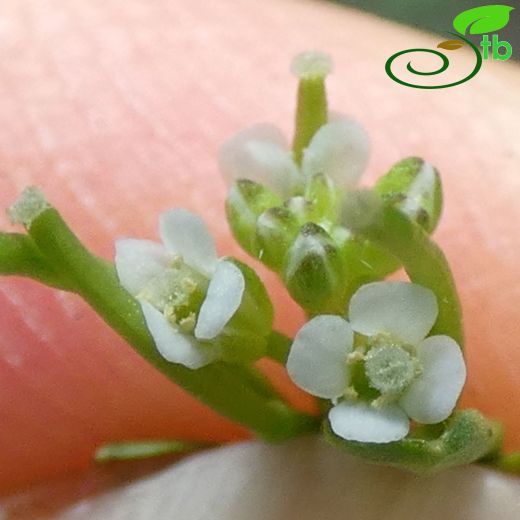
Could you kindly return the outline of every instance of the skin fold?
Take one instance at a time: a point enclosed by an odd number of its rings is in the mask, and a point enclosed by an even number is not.
[[[424,157],[441,171],[445,196],[445,213],[435,237],[450,260],[460,292],[465,320],[468,381],[460,406],[475,407],[505,423],[507,449],[520,449],[519,326],[517,302],[520,296],[519,174],[520,154],[520,70],[517,64],[487,61],[477,76],[459,87],[432,91],[407,88],[391,81],[384,73],[384,63],[393,52],[414,47],[434,48],[443,38],[425,34],[327,3],[302,0],[266,0],[260,5],[252,0],[124,2],[117,1],[5,0],[0,7],[0,206],[6,208],[26,185],[38,184],[82,239],[95,253],[111,259],[115,237],[157,238],[157,213],[177,205],[201,213],[217,238],[220,254],[232,254],[256,266],[233,242],[224,219],[225,188],[216,168],[218,147],[227,137],[247,125],[268,120],[291,134],[296,82],[287,70],[292,56],[303,49],[318,48],[331,53],[336,69],[328,81],[330,106],[357,118],[367,129],[372,141],[372,155],[363,184],[369,185],[398,159],[414,155]],[[14,277],[0,279],[0,488],[4,492],[30,483],[90,466],[93,449],[102,442],[122,439],[164,437],[227,441],[247,438],[248,432],[213,413],[148,366],[78,298]],[[304,317],[272,275],[261,269],[277,310],[277,328],[294,334]],[[282,391],[301,409],[312,410],[314,403],[291,385],[282,371],[262,361]],[[0,216],[1,229],[13,230],[4,215]],[[472,54],[461,48],[459,61]]]

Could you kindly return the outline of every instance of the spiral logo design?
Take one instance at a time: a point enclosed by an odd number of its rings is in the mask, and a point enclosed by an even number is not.
[[[411,73],[420,76],[431,76],[440,74],[447,70],[449,66],[449,58],[443,53],[437,50],[422,48],[417,48],[400,51],[392,55],[387,61],[385,65],[385,70],[387,74],[391,79],[400,84],[408,87],[424,89],[436,89],[452,87],[463,83],[474,77],[479,71],[482,65],[482,56],[478,48],[470,41],[454,33],[448,33],[456,36],[461,39],[473,49],[476,60],[475,66],[471,72],[465,77],[460,80],[451,83],[439,85],[421,85],[407,82],[398,78],[392,70],[392,63],[399,57],[406,54],[418,52],[433,54],[441,59],[441,65],[435,70],[426,72],[420,71],[414,68],[410,61],[405,68]]]

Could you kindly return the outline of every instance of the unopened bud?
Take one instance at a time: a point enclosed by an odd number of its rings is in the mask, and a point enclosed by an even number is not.
[[[324,229],[314,223],[308,223],[302,227],[300,232],[289,251],[283,277],[287,287],[293,298],[308,312],[337,312],[340,306],[342,290],[344,285],[343,281],[343,264],[338,250],[334,242]]]
[[[256,227],[256,237],[259,249],[259,259],[267,266],[275,270],[280,270],[285,263],[287,253],[298,233],[300,228],[300,221],[287,207],[274,207],[265,211],[258,219]]]
[[[249,253],[257,258],[260,250],[257,242],[256,233],[256,229],[257,219],[266,209],[281,205],[281,199],[276,195],[264,186],[255,182],[248,180],[238,180],[231,188],[226,203],[226,207],[227,219],[234,236],[240,245]]]
[[[442,188],[438,171],[431,165],[418,157],[412,157],[401,160],[392,167],[389,172],[379,179],[374,189],[387,203],[394,205],[430,233],[434,230],[439,220],[442,209]]]

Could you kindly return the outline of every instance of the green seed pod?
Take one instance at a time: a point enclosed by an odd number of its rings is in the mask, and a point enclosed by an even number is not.
[[[255,182],[244,179],[240,179],[232,186],[226,201],[226,213],[228,222],[235,238],[245,251],[258,258],[259,248],[255,234],[257,219],[266,209],[281,205],[282,201],[279,197],[264,186]]]
[[[442,188],[440,178],[436,169],[421,158],[413,157],[404,159],[393,165],[389,172],[379,179],[374,188],[375,192],[379,194],[385,200],[399,209],[420,225],[429,233],[434,230],[439,220],[442,209]]]
[[[334,242],[324,229],[313,223],[307,223],[301,229],[296,239],[289,250],[283,276],[286,285],[293,298],[309,313],[344,312],[344,305],[342,295],[344,284],[344,266],[338,250]]]

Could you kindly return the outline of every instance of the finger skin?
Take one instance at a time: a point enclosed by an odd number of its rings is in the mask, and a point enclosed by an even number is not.
[[[476,77],[460,87],[430,92],[402,87],[385,76],[384,63],[391,53],[414,46],[435,47],[438,39],[323,2],[265,0],[260,7],[253,0],[125,2],[124,10],[116,0],[102,2],[7,0],[0,6],[0,123],[0,207],[7,207],[27,184],[39,184],[83,240],[95,252],[111,259],[114,239],[127,236],[157,238],[157,214],[178,205],[201,213],[218,239],[220,252],[248,259],[232,241],[223,216],[225,190],[215,166],[219,143],[244,126],[269,119],[290,133],[296,82],[287,71],[292,54],[308,48],[321,48],[331,53],[337,66],[329,81],[332,106],[358,118],[368,129],[374,151],[364,183],[370,183],[403,156],[420,155],[438,167],[443,177],[446,211],[436,238],[451,261],[464,306],[469,378],[462,405],[475,407],[505,422],[507,447],[520,449],[518,316],[520,235],[516,228],[520,215],[519,195],[520,69],[513,63],[487,63]],[[219,417],[148,367],[79,299],[19,278],[0,279],[0,490],[87,465],[96,444],[124,438],[166,436],[218,440],[242,439],[247,432]],[[270,274],[265,277],[275,302],[278,326],[291,334],[302,321],[302,316]],[[276,378],[303,409],[311,403],[289,386],[279,370]],[[1,228],[10,229],[6,218],[0,218]]]

